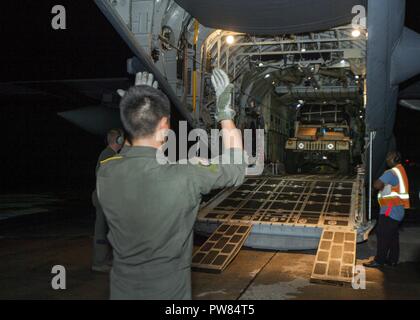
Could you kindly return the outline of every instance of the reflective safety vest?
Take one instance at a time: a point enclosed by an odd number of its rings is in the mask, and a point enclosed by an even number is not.
[[[408,179],[404,167],[400,164],[395,167],[391,169],[398,179],[398,184],[395,186],[391,186],[390,192],[385,192],[385,188],[378,193],[378,200],[381,207],[387,206],[389,207],[401,205],[405,208],[410,208],[409,195],[408,183]]]

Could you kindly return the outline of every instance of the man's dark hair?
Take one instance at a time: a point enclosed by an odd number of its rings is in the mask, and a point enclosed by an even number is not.
[[[165,94],[159,90],[149,86],[142,85],[140,86],[133,86],[125,94],[120,103],[120,113],[122,123],[130,141],[134,139],[149,137],[153,135],[160,120],[164,117],[170,117],[170,104],[169,100]]]
[[[387,157],[389,157],[391,158],[393,163],[395,164],[393,165],[401,164],[402,158],[401,154],[400,153],[400,152],[393,150],[395,151],[392,151],[388,152]]]
[[[123,139],[124,138],[124,134],[122,130],[115,128],[109,130],[106,137],[106,142],[108,145],[111,144],[115,143],[120,144],[118,140],[120,140],[119,138]]]

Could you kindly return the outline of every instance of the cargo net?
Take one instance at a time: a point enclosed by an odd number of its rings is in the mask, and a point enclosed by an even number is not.
[[[335,105],[304,105],[300,110],[298,119],[303,123],[310,124],[314,124],[335,123],[333,124],[342,123],[348,123],[349,119],[348,115],[344,111],[344,107]]]

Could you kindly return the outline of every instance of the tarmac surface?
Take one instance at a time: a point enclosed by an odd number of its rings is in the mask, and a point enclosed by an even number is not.
[[[401,264],[396,268],[366,269],[366,289],[354,289],[350,286],[341,286],[322,283],[310,283],[310,277],[315,256],[315,251],[303,252],[280,252],[256,250],[244,248],[222,274],[196,272],[192,273],[193,299],[226,299],[231,300],[240,299],[244,300],[251,299],[420,299],[420,254],[420,229],[417,225],[403,228],[401,235]],[[68,213],[57,219],[52,217],[40,219],[36,217],[0,225],[0,299],[108,299],[109,291],[109,282],[108,275],[91,271],[93,215],[72,215]],[[51,272],[53,265],[63,265],[66,269],[66,290],[52,290],[51,281],[54,276]],[[358,245],[358,265],[375,253],[375,237],[371,236],[369,241]],[[204,239],[197,238],[197,246]]]

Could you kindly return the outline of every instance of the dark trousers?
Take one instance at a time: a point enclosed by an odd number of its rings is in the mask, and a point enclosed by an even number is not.
[[[94,232],[93,249],[93,266],[99,266],[108,265],[112,264],[112,249],[107,239],[107,236],[109,229],[106,218],[97,198],[96,191],[92,195],[92,202],[96,209],[96,215]]]
[[[387,263],[398,263],[399,257],[399,226],[400,222],[393,219],[384,215],[380,215],[376,231],[377,239],[377,254],[375,258],[377,262],[382,264]]]

